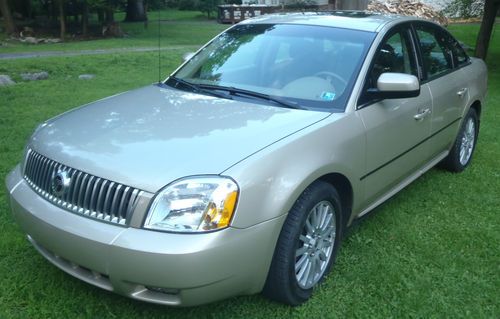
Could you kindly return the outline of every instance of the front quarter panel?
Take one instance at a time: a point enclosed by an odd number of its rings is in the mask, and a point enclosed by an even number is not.
[[[359,181],[359,173],[363,171],[365,166],[365,159],[364,155],[365,143],[364,128],[356,113],[347,114],[333,114],[325,120],[310,126],[295,134],[279,141],[228,169],[222,174],[233,177],[240,186],[240,196],[236,212],[232,222],[232,227],[245,228],[260,223],[287,213],[305,188],[319,178],[330,173],[339,173],[351,180],[354,196],[354,206],[362,196],[362,188]]]

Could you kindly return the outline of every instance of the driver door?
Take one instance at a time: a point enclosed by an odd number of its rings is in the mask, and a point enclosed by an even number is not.
[[[429,147],[425,141],[430,133],[431,123],[429,114],[432,109],[432,103],[430,91],[427,85],[423,85],[419,96],[411,98],[376,100],[370,98],[369,94],[363,94],[359,99],[357,112],[365,126],[366,138],[366,170],[361,178],[365,188],[365,204],[367,205],[386,193],[405,178],[417,170],[429,158]],[[391,31],[379,47],[365,81],[364,93],[371,88],[376,88],[377,79],[383,72],[394,72],[411,74],[418,76],[415,50],[408,27],[400,27]]]

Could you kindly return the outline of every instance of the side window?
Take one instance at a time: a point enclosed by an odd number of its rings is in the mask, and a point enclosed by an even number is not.
[[[453,69],[453,59],[452,48],[446,38],[446,35],[431,27],[421,26],[417,26],[416,30],[420,46],[424,68],[427,73],[427,78],[434,78]]]
[[[374,57],[370,71],[368,73],[364,86],[364,92],[377,87],[377,81],[381,74],[387,72],[411,74],[418,77],[417,66],[415,56],[408,34],[408,29],[399,28],[399,29],[388,36],[379,47]],[[371,102],[373,98],[368,94],[362,94],[358,101],[358,105],[362,105]]]
[[[368,78],[368,88],[376,88],[378,78],[383,73],[388,72],[405,73],[415,75],[417,75],[416,65],[411,45],[406,35],[406,31],[402,30],[395,33],[387,38],[384,43],[380,46],[378,51],[375,56],[374,62]]]
[[[450,36],[449,38],[449,42],[453,52],[455,59],[457,65],[460,66],[467,64],[469,62],[469,58],[464,49],[457,40],[456,40]]]

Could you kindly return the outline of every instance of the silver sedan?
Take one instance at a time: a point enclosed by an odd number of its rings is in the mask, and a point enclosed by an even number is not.
[[[476,144],[487,85],[487,71],[483,61],[470,57],[447,31],[433,23],[416,19],[354,12],[266,15],[242,22],[226,30],[194,54],[165,81],[88,104],[41,123],[29,141],[22,161],[6,178],[13,215],[35,248],[54,265],[85,282],[133,298],[159,304],[189,306],[215,301],[232,296],[262,292],[270,298],[293,306],[306,302],[331,269],[346,228],[437,164],[456,173],[469,166]]]

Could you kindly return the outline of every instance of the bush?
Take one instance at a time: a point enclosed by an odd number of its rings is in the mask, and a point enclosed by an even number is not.
[[[197,10],[197,1],[195,0],[179,0],[178,2],[178,6],[179,10],[188,10],[192,11],[193,10]]]
[[[315,9],[317,7],[315,2],[312,0],[292,0],[286,2],[285,7],[286,9],[295,10],[311,9]]]
[[[444,14],[449,17],[467,18],[476,17],[481,17],[483,14],[484,4],[484,0],[453,0],[443,11]]]

